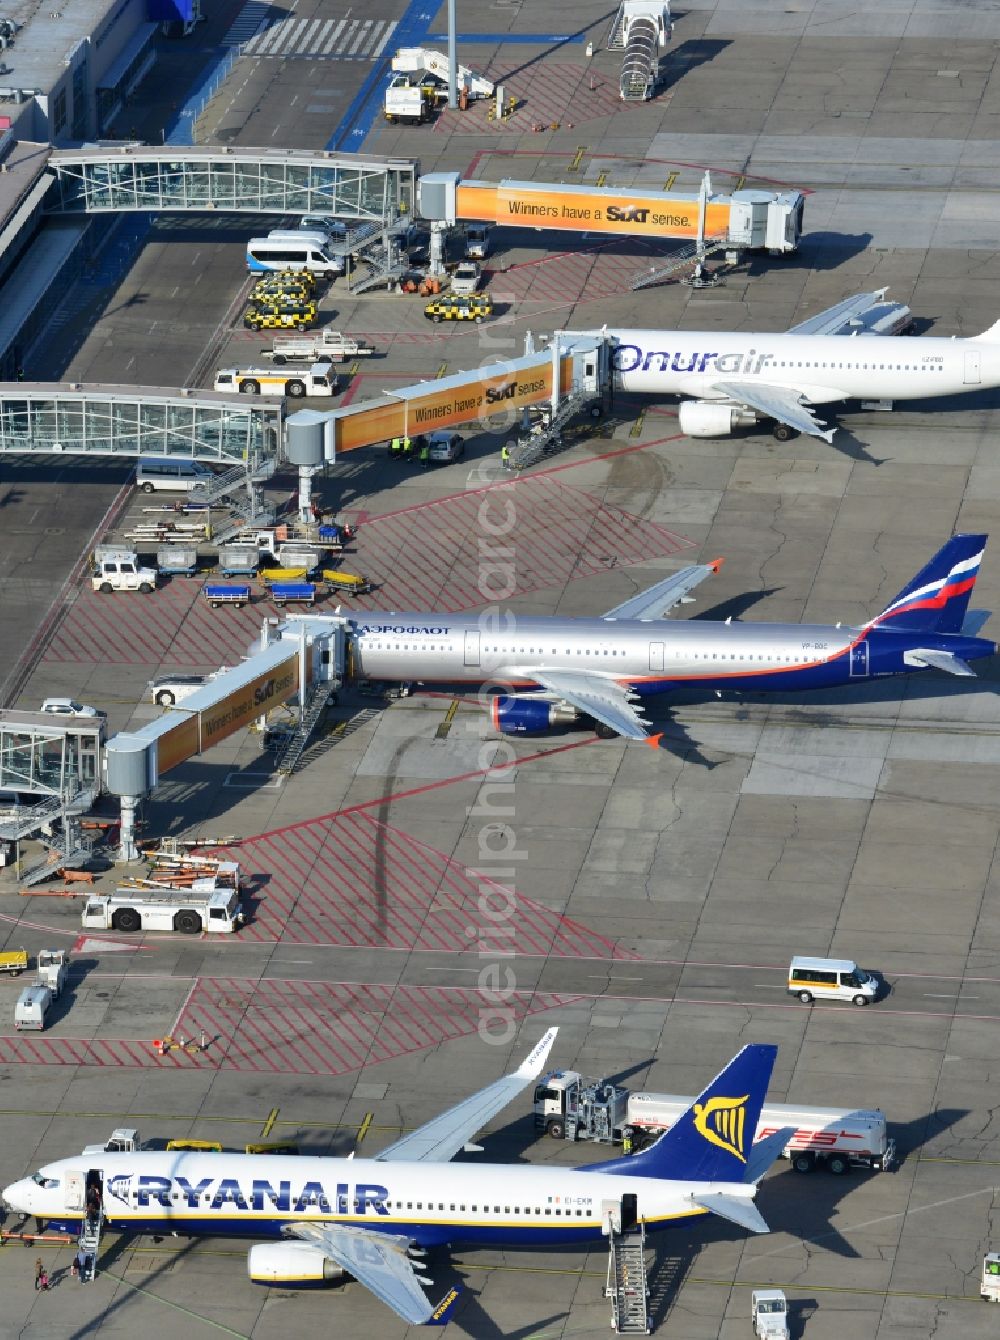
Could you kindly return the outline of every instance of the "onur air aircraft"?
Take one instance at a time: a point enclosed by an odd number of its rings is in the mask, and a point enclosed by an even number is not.
[[[549,1030],[517,1070],[368,1159],[197,1152],[106,1152],[100,1146],[52,1163],[3,1190],[3,1199],[13,1210],[38,1216],[68,1234],[81,1230],[87,1185],[102,1189],[103,1223],[118,1232],[266,1239],[247,1253],[251,1280],[268,1285],[319,1284],[348,1274],[364,1285],[408,1323],[445,1324],[460,1291],[452,1289],[435,1305],[425,1292],[425,1248],[445,1245],[538,1246],[600,1242],[612,1214],[619,1227],[623,1208],[653,1231],[677,1220],[713,1212],[752,1232],[769,1231],[754,1203],[757,1184],[793,1134],[789,1128],[752,1143],[777,1051],[770,1045],[746,1045],[669,1131],[645,1152],[580,1169],[547,1166],[450,1163],[485,1123],[541,1074],[557,1030]]]
[[[897,674],[933,669],[961,676],[973,675],[969,661],[996,654],[995,642],[963,632],[970,597],[980,568],[987,536],[955,535],[882,611],[861,626],[750,622],[664,621],[662,616],[689,597],[689,592],[719,567],[719,561],[687,567],[597,618],[396,613],[370,613],[354,618],[351,642],[354,673],[374,679],[489,685],[493,726],[505,733],[539,732],[559,723],[583,720],[605,739],[617,735],[656,744],[661,735],[649,735],[641,700],[687,684],[711,691],[790,691],[841,686]]]
[[[606,328],[603,333],[613,341],[616,384],[626,391],[685,397],[679,408],[679,426],[690,437],[714,437],[727,434],[740,425],[773,419],[775,438],[785,441],[799,431],[831,442],[835,431],[817,418],[809,407],[853,398],[892,402],[1000,387],[1000,322],[972,338],[859,336],[851,314],[863,312],[886,294],[883,290],[853,297],[782,333],[706,332]]]

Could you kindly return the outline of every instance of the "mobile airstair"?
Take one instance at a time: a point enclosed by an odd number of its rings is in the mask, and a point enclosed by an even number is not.
[[[627,101],[646,101],[654,95],[660,76],[660,54],[665,48],[673,32],[669,4],[664,0],[622,0],[607,40],[607,48],[623,50],[623,58],[620,79],[620,97]]]
[[[416,47],[398,49],[392,59],[393,72],[409,74],[420,79],[431,76],[447,87],[450,77],[450,66],[447,56],[432,49]],[[457,88],[465,91],[470,98],[487,98],[494,96],[495,86],[493,82],[458,63],[455,71]]]
[[[642,1222],[626,1230],[616,1230],[612,1220],[609,1224],[609,1254],[605,1294],[612,1302],[612,1328],[617,1334],[648,1335],[651,1330],[648,1312],[648,1290],[645,1259],[645,1237]]]

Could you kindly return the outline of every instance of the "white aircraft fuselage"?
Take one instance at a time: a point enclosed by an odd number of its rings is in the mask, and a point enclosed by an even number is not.
[[[824,403],[853,398],[907,400],[1000,386],[1000,338],[817,336],[776,333],[697,332],[615,328],[605,333],[617,342],[614,357],[618,386],[629,392],[677,395],[707,400],[730,398],[712,387],[719,382],[757,383],[791,389],[809,403]]]
[[[691,1197],[720,1192],[751,1205],[755,1187],[741,1183],[668,1181],[546,1166],[391,1162],[376,1160],[229,1153],[143,1152],[126,1153],[94,1152],[52,1163],[4,1190],[6,1203],[22,1212],[39,1216],[61,1231],[77,1232],[84,1214],[85,1181],[90,1171],[100,1171],[105,1223],[118,1231],[279,1239],[284,1226],[292,1223],[343,1224],[406,1237],[424,1247],[451,1243],[511,1245],[582,1243],[601,1240],[605,1203],[620,1203],[623,1194],[636,1194],[638,1214],[652,1230],[679,1218],[707,1213]]]

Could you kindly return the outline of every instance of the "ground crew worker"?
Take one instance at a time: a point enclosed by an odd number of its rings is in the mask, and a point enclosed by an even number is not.
[[[411,439],[409,436],[405,436],[402,440],[402,450],[404,458],[408,458],[412,456],[413,452],[413,444]]]
[[[501,458],[502,468],[506,469],[510,469],[510,450],[509,445],[505,443],[502,447],[501,452]]]
[[[391,439],[389,447],[389,454],[394,457],[400,455],[402,451],[402,439],[398,436]]]
[[[430,447],[425,437],[419,451],[419,465],[425,470],[428,466],[430,458]]]
[[[623,1134],[623,1153],[627,1156],[631,1155],[633,1151],[633,1137],[631,1127],[625,1127]]]

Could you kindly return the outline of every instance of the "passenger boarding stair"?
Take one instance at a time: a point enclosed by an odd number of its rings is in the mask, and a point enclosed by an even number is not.
[[[624,1232],[618,1232],[612,1227],[609,1237],[609,1253],[606,1294],[612,1301],[612,1328],[618,1334],[649,1335],[651,1330],[648,1312],[648,1291],[645,1260],[645,1242],[644,1225],[640,1224]]]
[[[622,0],[607,41],[608,49],[620,49],[624,51],[620,81],[620,97],[627,101],[642,101],[653,97],[660,76],[659,53],[665,47],[672,33],[672,27],[669,4],[661,0]]]
[[[561,432],[570,420],[590,405],[593,416],[599,418],[601,413],[593,389],[574,384],[559,404],[555,412],[546,411],[543,419],[534,425],[530,432],[508,442],[508,468],[518,471],[528,468],[561,447]]]
[[[96,1219],[85,1218],[78,1239],[78,1248],[91,1258],[93,1264],[90,1279],[96,1278],[96,1266],[101,1240],[103,1224],[103,1213],[99,1213]]]
[[[724,249],[728,246],[728,235],[722,235],[712,238],[706,238],[704,244],[692,243],[675,252],[660,265],[653,266],[636,274],[630,281],[630,289],[637,290],[654,285],[692,266],[700,266],[709,255]]]
[[[204,504],[212,504],[246,487],[248,482],[261,484],[275,474],[277,460],[273,456],[247,471],[246,465],[238,465],[219,474],[213,475],[210,482],[194,485],[188,493],[188,499],[191,503]]]
[[[332,682],[323,682],[314,688],[307,700],[301,720],[282,745],[274,766],[276,772],[286,777],[291,777],[324,711],[338,686]]]

